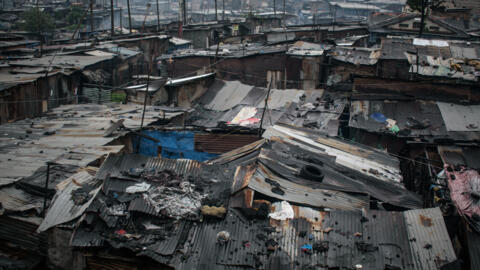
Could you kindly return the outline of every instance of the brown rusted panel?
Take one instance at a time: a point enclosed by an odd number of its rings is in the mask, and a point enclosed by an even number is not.
[[[255,135],[241,135],[219,134],[196,134],[194,138],[195,148],[196,151],[221,154],[231,151],[257,141],[259,138]]]
[[[229,202],[229,207],[236,208],[252,208],[254,207],[253,203],[253,199],[255,192],[251,189],[247,188],[230,197]]]
[[[356,96],[361,95],[368,99],[366,97],[371,96],[373,99],[378,97],[379,95],[384,96],[388,95],[397,96],[406,96],[423,99],[451,102],[458,102],[459,100],[463,100],[477,103],[480,102],[480,93],[477,86],[463,85],[461,87],[457,84],[436,84],[432,82],[410,82],[394,80],[388,80],[369,78],[355,78],[354,85]]]
[[[253,165],[243,166],[238,166],[235,172],[234,179],[231,192],[233,194],[243,189],[248,186],[250,180],[256,170],[256,168],[255,164],[251,164]]]

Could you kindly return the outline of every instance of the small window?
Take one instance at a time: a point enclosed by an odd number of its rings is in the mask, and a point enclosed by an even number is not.
[[[404,28],[408,28],[409,26],[409,24],[399,24],[399,27]]]
[[[433,31],[438,31],[441,29],[439,27],[435,26],[430,26],[429,29]]]
[[[420,22],[414,22],[413,24],[413,28],[420,28],[421,24]]]

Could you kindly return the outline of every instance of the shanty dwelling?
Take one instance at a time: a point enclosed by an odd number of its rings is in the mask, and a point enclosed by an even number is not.
[[[421,22],[421,15],[417,14],[399,13],[398,14],[392,13],[381,13],[377,12],[372,14],[369,19],[370,43],[374,43],[382,37],[385,37],[389,35],[402,36],[411,36],[419,33]],[[424,29],[422,37],[428,38],[445,39],[456,39],[460,40],[469,38],[469,36],[465,30],[449,23],[440,18],[430,15],[425,18]]]
[[[69,247],[53,246],[49,258],[60,267],[68,267],[73,262],[59,259],[73,251],[79,259],[78,264],[94,269],[109,264],[116,268],[205,269],[227,269],[233,267],[244,269],[302,269],[306,267],[357,268],[382,269],[386,267],[405,269],[436,269],[456,262],[456,257],[439,208],[419,209],[421,202],[417,195],[402,188],[397,159],[383,152],[367,148],[357,148],[352,144],[284,126],[274,126],[266,130],[263,139],[222,155],[205,163],[184,159],[154,158],[128,154],[110,154],[94,176],[75,175],[63,182],[37,232],[47,231],[54,238],[70,239]],[[385,211],[394,205],[398,206],[397,211]],[[77,224],[70,230],[64,223]],[[72,179],[82,179],[80,187]],[[91,194],[79,202],[81,194]],[[303,170],[299,175],[296,168]],[[321,173],[313,168],[321,168]],[[439,256],[431,256],[431,251]],[[318,154],[321,148],[325,153]]]
[[[176,50],[189,49],[193,48],[192,47],[192,42],[189,40],[179,38],[175,37],[173,37],[169,39],[169,47],[167,53],[169,53],[169,54]]]
[[[334,89],[351,91],[354,78],[361,77],[375,77],[377,70],[377,64],[380,53],[380,49],[372,48],[339,46],[331,50],[330,55],[330,60],[331,64],[326,72],[327,75],[326,80],[326,86]]]
[[[193,102],[200,97],[203,96],[214,80],[214,72],[205,74],[177,79],[164,79],[160,77],[154,77],[150,76],[148,83],[148,96],[145,100],[145,93],[147,89],[146,75],[141,76],[143,79],[142,84],[134,85],[125,87],[125,91],[128,101],[138,104],[142,104],[146,101],[148,105],[169,105],[173,104],[175,107],[179,107],[187,109],[191,107]]]
[[[200,97],[192,99],[188,94],[178,96],[175,106],[148,106],[144,118],[141,105],[71,105],[58,107],[47,117],[24,120],[0,126],[4,153],[0,154],[1,177],[0,200],[2,207],[0,238],[12,247],[4,258],[12,265],[40,265],[43,258],[50,268],[75,269],[100,269],[108,267],[120,269],[304,269],[309,267],[347,269],[447,269],[459,263],[451,239],[459,238],[444,220],[444,204],[428,204],[426,209],[422,196],[407,188],[401,160],[385,151],[340,138],[339,127],[345,110],[350,104],[346,94],[315,89],[303,90],[267,88],[216,79],[206,91],[194,92]],[[191,85],[179,91],[183,83],[196,85],[214,76],[207,74],[189,78],[169,80],[176,93],[192,91]],[[29,233],[19,235],[13,230],[16,226]],[[183,124],[174,122],[177,117],[183,117]],[[178,108],[177,104],[189,104],[189,108]],[[146,129],[140,129],[142,118]]]
[[[273,74],[276,82],[274,87],[279,88],[284,88],[285,76],[284,78],[286,54],[285,56],[286,47],[281,45],[277,46],[266,46],[259,44],[230,44],[220,46],[217,54],[216,46],[212,46],[208,50],[182,51],[178,51],[172,55],[165,55],[160,58],[165,61],[169,77],[175,78],[179,77],[190,76],[202,69],[207,70],[215,69],[217,77],[227,80],[240,80],[244,83],[252,85],[267,86]]]

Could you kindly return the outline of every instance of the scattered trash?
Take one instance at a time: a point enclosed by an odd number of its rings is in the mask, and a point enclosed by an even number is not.
[[[168,187],[164,186],[151,187],[147,192],[143,193],[144,200],[154,207],[157,213],[161,213],[166,216],[176,219],[187,218],[185,219],[195,220],[199,219],[200,209],[202,200],[207,196],[196,191],[195,184],[188,182],[182,182],[177,186]]]
[[[305,245],[301,246],[301,250],[306,253],[308,254],[312,254],[313,249],[312,245],[308,244],[303,244]]]
[[[269,217],[276,220],[280,220],[293,219],[294,217],[294,213],[293,209],[289,203],[285,201],[282,201],[279,206],[277,202],[275,205],[277,206],[275,212],[269,214]]]
[[[394,125],[391,129],[390,127],[390,131],[394,133],[398,133],[400,130],[400,128],[396,125]]]
[[[389,118],[389,119],[386,120],[387,124],[386,126],[388,129],[392,129],[396,124],[398,122],[394,120]]]
[[[275,250],[277,245],[278,245],[278,242],[273,239],[269,239],[265,242],[265,246],[266,246],[268,251],[273,251]]]
[[[201,207],[201,211],[202,215],[206,216],[210,216],[220,218],[224,217],[227,211],[228,210],[224,207],[206,206],[206,205]]]
[[[125,230],[121,229],[114,232],[117,234],[120,235],[125,235],[127,232]]]
[[[362,235],[362,233],[358,232],[354,233],[353,235],[357,237],[361,237]]]
[[[126,190],[127,193],[142,193],[147,191],[150,189],[151,185],[145,182],[141,182],[143,183],[139,183],[132,186],[127,187]]]
[[[332,227],[328,227],[322,232],[327,233],[328,233],[334,229]]]
[[[407,127],[411,128],[412,129],[425,129],[430,126],[430,120],[426,119],[422,121],[420,121],[411,116],[407,118],[407,122],[406,123]]]
[[[363,252],[373,252],[377,250],[378,250],[378,246],[375,246],[369,243],[367,243],[363,241],[358,241],[360,242],[355,242],[357,249]]]
[[[357,270],[362,269],[363,269],[363,266],[360,264],[356,264],[355,267]]]
[[[225,231],[220,231],[219,233],[218,231],[216,238],[218,243],[223,244],[224,244],[230,240],[230,236],[229,232]]]
[[[313,250],[317,252],[327,252],[329,249],[329,242],[327,241],[318,241],[313,244]]]

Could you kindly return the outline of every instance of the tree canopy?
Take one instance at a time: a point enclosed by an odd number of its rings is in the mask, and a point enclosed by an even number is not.
[[[407,4],[412,10],[421,12],[422,6],[422,1],[426,1],[426,3],[425,7],[434,10],[439,10],[444,8],[443,5],[445,2],[445,0],[407,0]]]
[[[45,32],[49,32],[53,31],[54,27],[54,20],[48,13],[42,12],[35,7],[28,10],[23,13],[23,18],[25,21],[24,29],[29,32],[37,33],[38,32],[42,33]]]

